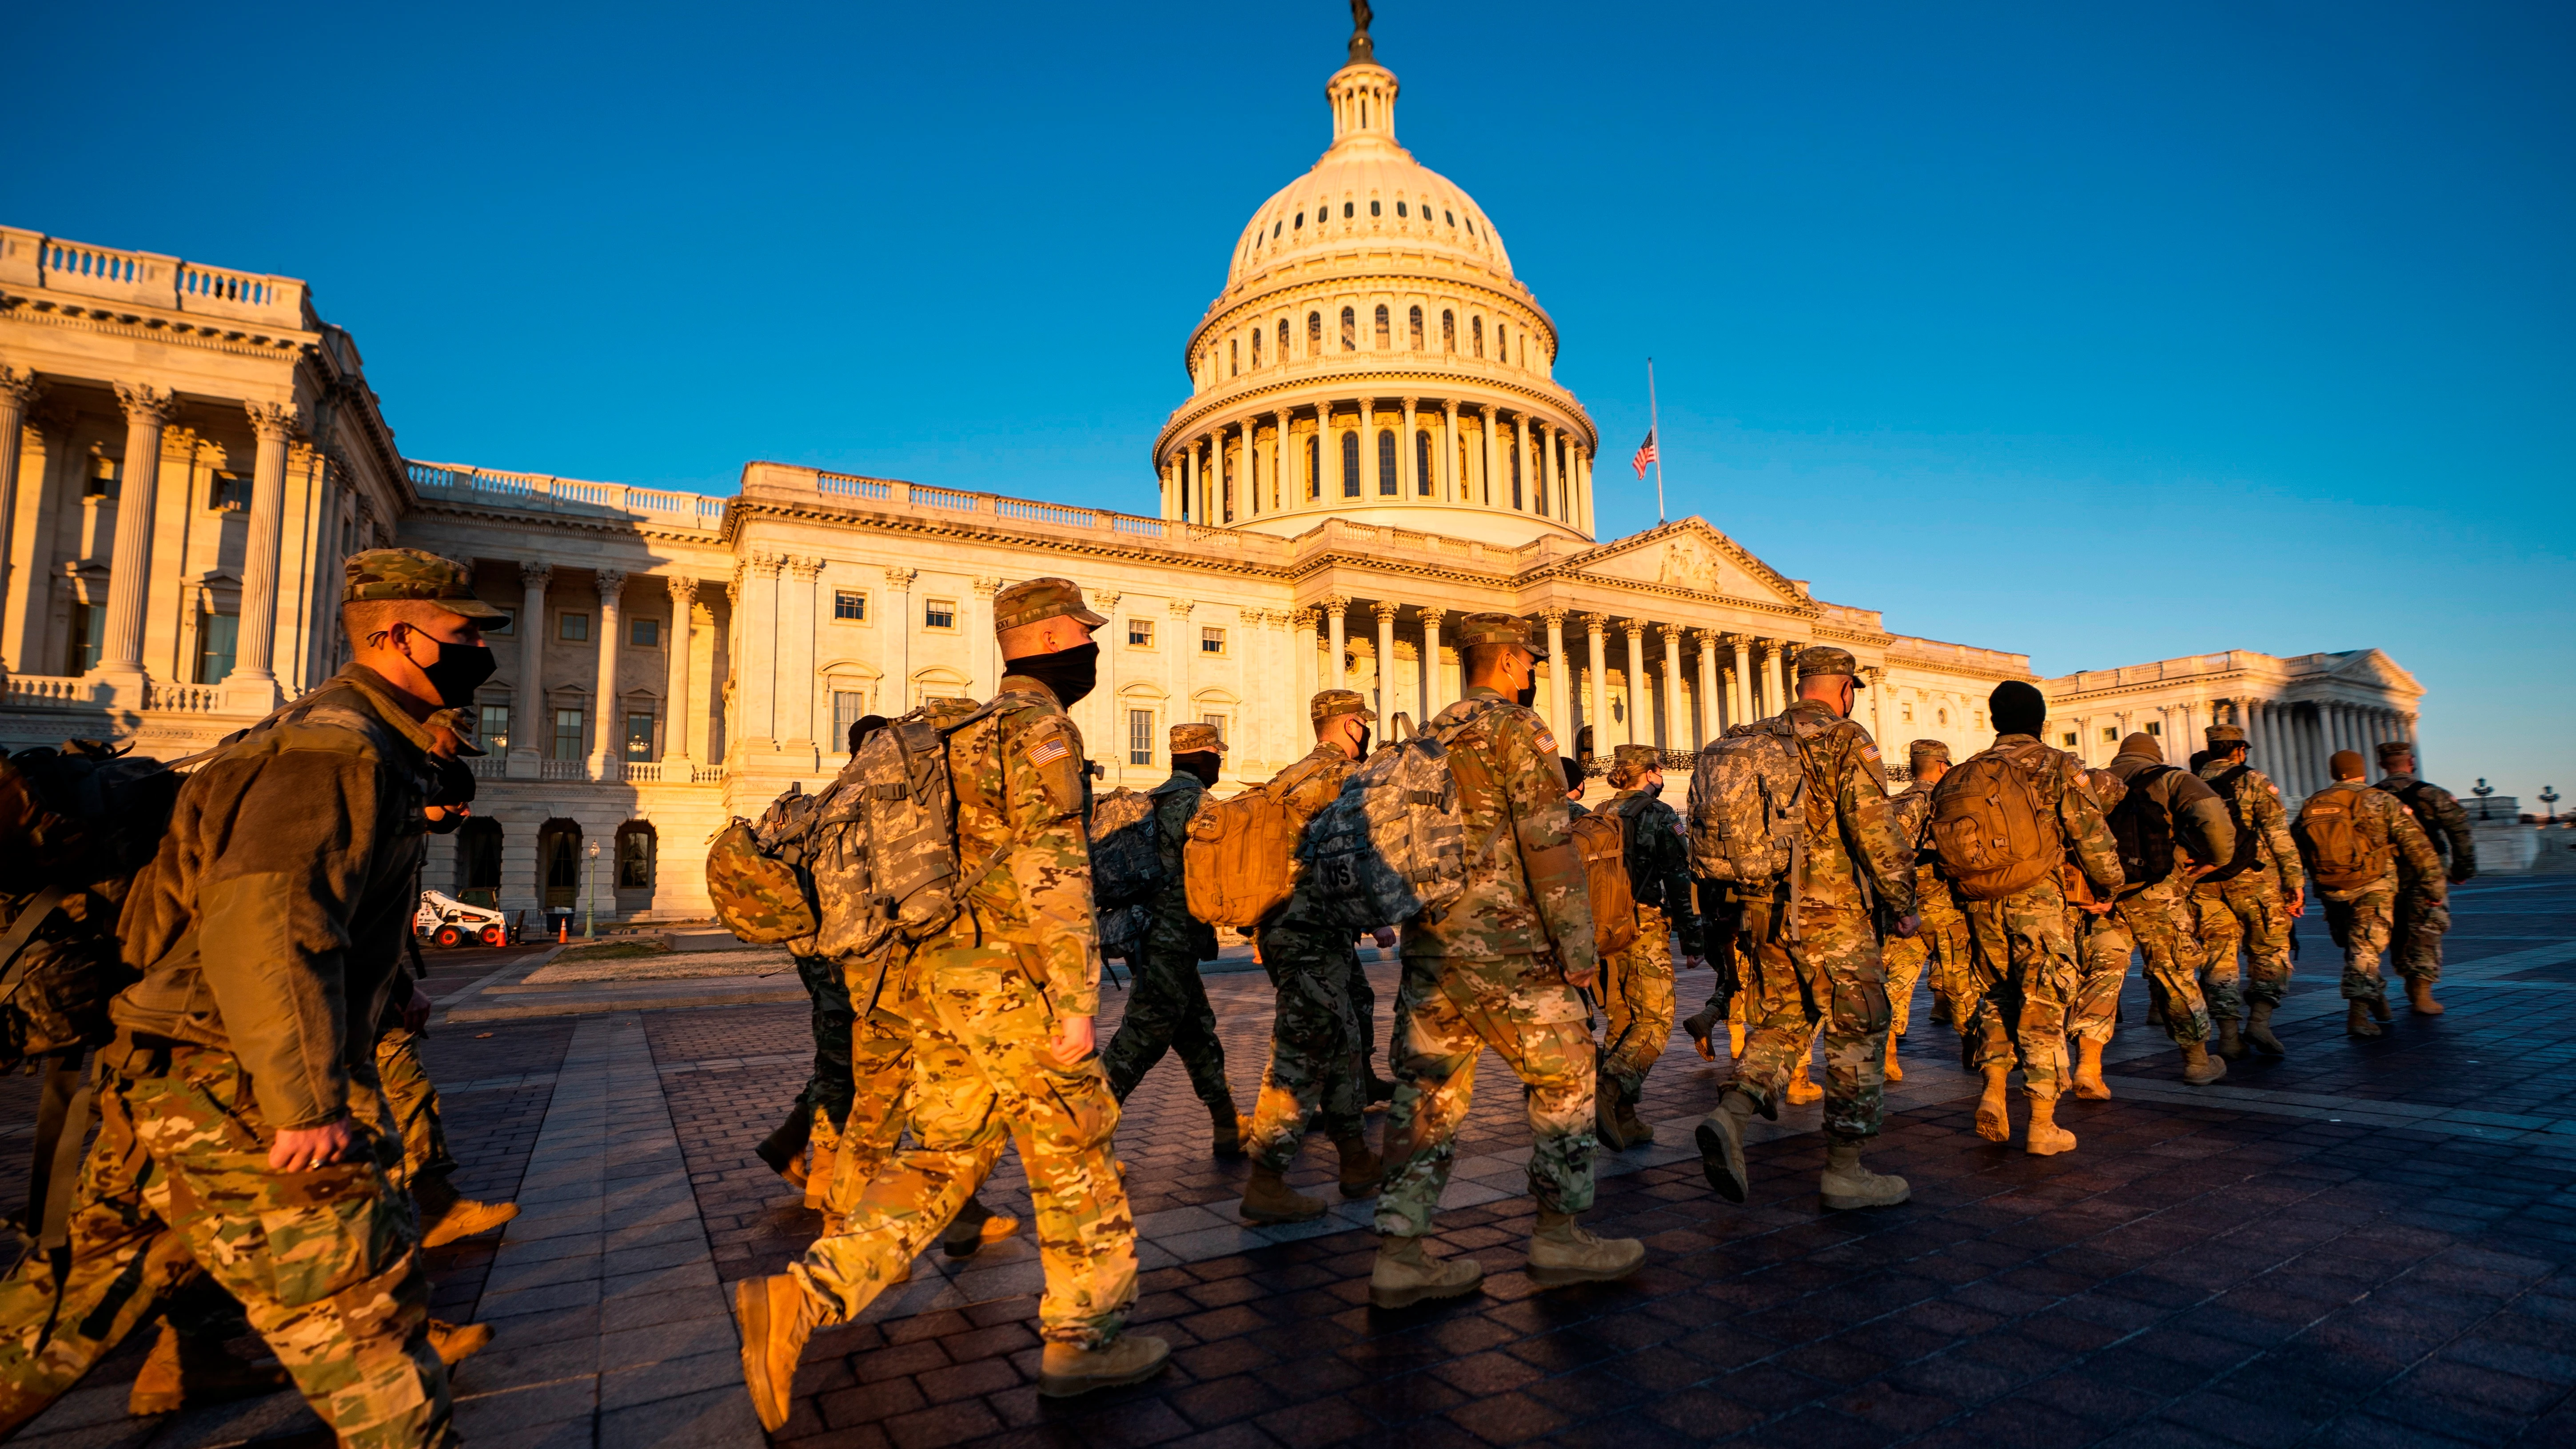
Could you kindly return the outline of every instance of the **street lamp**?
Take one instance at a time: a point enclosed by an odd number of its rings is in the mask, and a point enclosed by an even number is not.
[[[596,839],[587,843],[586,877],[584,895],[585,939],[595,939],[595,890],[597,866],[600,848]]]
[[[2560,797],[2553,787],[2546,785],[2537,797],[2545,807],[2549,807],[2546,824],[2554,825],[2554,804]]]
[[[2487,797],[2495,793],[2494,788],[2489,785],[2484,777],[2479,777],[2471,793],[2477,797],[2481,807],[2478,818],[2482,820],[2490,818],[2487,806]]]

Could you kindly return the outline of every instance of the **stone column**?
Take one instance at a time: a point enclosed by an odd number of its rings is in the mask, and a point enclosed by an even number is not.
[[[539,779],[548,725],[543,685],[543,662],[546,595],[552,564],[539,560],[522,562],[518,567],[524,595],[512,628],[519,644],[519,668],[513,704],[514,718],[505,769],[507,779]]]
[[[281,699],[272,668],[286,471],[286,452],[299,420],[294,408],[275,404],[247,404],[246,408],[257,438],[252,499],[248,517],[240,611],[237,627],[238,655],[234,669],[225,682],[226,707],[238,713],[267,712]]]
[[[1346,655],[1345,614],[1350,602],[1346,597],[1334,595],[1325,597],[1322,603],[1328,628],[1327,656],[1324,677],[1328,682],[1320,687],[1331,689],[1344,689],[1348,687],[1344,660]]]
[[[1577,448],[1577,456],[1579,468],[1581,517],[1579,526],[1588,534],[1595,533],[1593,498],[1593,460],[1588,450]]]
[[[607,782],[621,778],[622,746],[618,730],[620,708],[618,682],[622,591],[627,575],[614,567],[597,570],[598,616],[594,746],[589,763],[589,778]]]
[[[998,640],[994,626],[994,599],[1003,582],[998,577],[980,576],[970,579],[972,611],[967,621],[969,655],[972,677],[970,689],[976,699],[988,699],[998,692],[999,669]]]
[[[163,431],[177,412],[174,394],[145,384],[116,383],[114,388],[128,420],[103,648],[96,673],[116,681],[120,695],[133,690],[137,707],[144,678],[141,656],[145,604],[152,577],[152,550]]]
[[[1170,691],[1174,701],[1166,725],[1193,720],[1196,645],[1189,633],[1189,622],[1196,606],[1193,600],[1166,600],[1168,625],[1165,651]],[[1161,748],[1168,750],[1168,738],[1161,742]]]
[[[697,579],[686,576],[667,576],[665,582],[672,607],[671,623],[666,634],[667,660],[663,759],[665,783],[692,783],[694,776],[690,739],[692,632]]]
[[[2240,723],[2246,734],[2247,763],[2278,778],[2278,773],[2270,761],[2270,743],[2265,717],[2265,702],[2249,698],[2239,703]]]
[[[1162,472],[1162,499],[1160,516],[1166,520],[1178,517],[1180,456],[1176,453],[1167,456]]]
[[[1199,471],[1197,439],[1193,438],[1185,445],[1181,470],[1181,504],[1179,516],[1186,521],[1204,522],[1204,514],[1196,509]]]
[[[1663,678],[1665,695],[1663,748],[1670,750],[1688,749],[1681,676],[1680,657],[1684,631],[1681,625],[1667,623],[1659,626],[1663,647]]]
[[[1499,408],[1492,404],[1485,404],[1482,408],[1480,429],[1483,472],[1481,483],[1486,507],[1508,507],[1507,486],[1497,487]]]
[[[1460,453],[1457,401],[1453,398],[1442,401],[1444,427],[1442,456],[1437,483],[1439,501],[1446,502],[1464,501],[1465,495],[1464,480],[1458,476]]]
[[[1541,491],[1538,498],[1541,516],[1565,519],[1566,505],[1556,465],[1556,429],[1552,423],[1543,421],[1538,424],[1536,442],[1540,459],[1538,471]],[[1553,512],[1546,506],[1549,499],[1554,499]]]
[[[1569,664],[1564,651],[1563,627],[1566,611],[1560,608],[1541,610],[1541,618],[1545,626],[1549,674],[1547,719],[1553,733],[1558,736],[1562,749],[1570,755],[1574,752],[1576,737],[1570,716]]]
[[[1445,611],[1436,606],[1425,605],[1420,610],[1424,641],[1423,648],[1424,680],[1423,709],[1426,721],[1453,700],[1444,666],[1440,657],[1440,632]]]
[[[1530,419],[1526,412],[1515,413],[1515,434],[1517,469],[1522,495],[1516,506],[1527,512],[1537,500],[1534,495],[1539,482],[1532,453]]]
[[[790,732],[785,737],[786,746],[801,757],[796,767],[807,772],[819,768],[818,734],[815,719],[819,703],[815,651],[818,620],[816,604],[817,584],[824,565],[820,557],[798,556],[785,559],[786,579],[782,586],[779,718]]]
[[[15,535],[15,506],[22,463],[22,441],[29,411],[43,394],[43,386],[32,371],[14,369],[0,363],[0,639],[11,637],[7,619],[11,564]],[[30,589],[28,611],[41,612],[48,607],[44,589]],[[40,537],[35,557],[40,561],[47,555]],[[0,661],[0,673],[5,673],[5,661]]]
[[[1297,509],[1302,503],[1302,494],[1290,462],[1290,411],[1284,407],[1274,412],[1275,430],[1273,479],[1280,499],[1278,507],[1282,512]]]
[[[880,666],[884,675],[884,691],[891,695],[877,701],[875,711],[894,719],[911,710],[910,700],[909,641],[914,625],[908,590],[918,571],[907,567],[888,567],[883,570],[888,592],[888,605],[882,617],[884,655]]]
[[[1721,719],[1721,694],[1719,686],[1716,647],[1719,636],[1714,630],[1700,629],[1696,633],[1700,709],[1698,731],[1692,747],[1699,748],[1718,736],[1728,721]]]
[[[1774,713],[1784,710],[1796,697],[1794,685],[1794,647],[1788,640],[1774,641],[1772,652],[1778,705]]]
[[[1653,691],[1647,678],[1644,661],[1644,637],[1647,626],[1644,621],[1632,618],[1620,621],[1627,640],[1625,674],[1627,689],[1627,704],[1624,743],[1652,743],[1653,733],[1651,718]]]
[[[1890,748],[1885,736],[1885,719],[1882,705],[1884,669],[1866,666],[1862,670],[1865,699],[1869,712],[1869,729],[1873,742],[1878,744],[1884,757]]]
[[[1418,498],[1422,480],[1417,476],[1419,463],[1416,441],[1416,420],[1419,398],[1409,396],[1402,398],[1403,431],[1399,448],[1399,496],[1409,501]]]
[[[1375,674],[1379,696],[1376,706],[1382,720],[1390,720],[1398,702],[1394,684],[1395,661],[1394,642],[1394,624],[1401,605],[1385,600],[1373,602],[1372,608],[1377,624],[1375,643],[1377,654]]]
[[[1092,608],[1111,621],[1093,636],[1100,641],[1097,687],[1088,701],[1101,725],[1097,731],[1085,731],[1086,742],[1095,754],[1107,743],[1109,759],[1117,769],[1124,769],[1125,751],[1123,711],[1118,690],[1116,663],[1124,645],[1123,628],[1117,609],[1123,594],[1113,589],[1086,594]]]
[[[1597,612],[1585,615],[1588,649],[1588,665],[1590,676],[1590,705],[1586,722],[1593,731],[1593,755],[1586,758],[1605,757],[1611,753],[1610,720],[1606,671],[1606,618]]]
[[[1731,682],[1729,726],[1754,720],[1751,662],[1751,640],[1744,634],[1736,633],[1729,636],[1733,661]]]
[[[1317,666],[1320,649],[1317,634],[1321,621],[1317,610],[1311,607],[1301,607],[1293,612],[1291,634],[1297,706],[1302,710],[1315,694],[1321,692]]]

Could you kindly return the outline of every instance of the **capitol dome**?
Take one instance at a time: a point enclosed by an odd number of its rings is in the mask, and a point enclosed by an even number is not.
[[[1333,141],[1312,168],[1263,202],[1239,236],[1223,288],[1184,345],[1192,396],[1173,412],[1153,446],[1166,519],[1295,535],[1316,526],[1324,514],[1516,546],[1543,535],[1592,538],[1590,471],[1598,433],[1578,402],[1552,379],[1559,339],[1554,323],[1516,276],[1493,221],[1465,190],[1417,160],[1395,140],[1396,75],[1375,61],[1365,31],[1353,36],[1351,60],[1326,83]]]

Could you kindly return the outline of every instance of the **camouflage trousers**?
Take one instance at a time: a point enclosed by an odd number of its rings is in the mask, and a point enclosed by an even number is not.
[[[2289,944],[2292,925],[2277,877],[2269,871],[2250,871],[2221,883],[2203,882],[2195,888],[2200,941],[2206,962],[2203,972],[2204,995],[2214,1015],[2239,1015],[2241,1004],[2268,1002],[2276,1006],[2282,1001],[2293,968]],[[2252,971],[2248,977],[2239,961],[2240,951],[2251,960]]]
[[[447,1374],[426,1339],[428,1283],[416,1251],[418,1228],[410,1198],[395,1186],[403,1153],[373,1082],[353,1084],[347,1106],[362,1129],[357,1159],[301,1173],[276,1172],[266,1161],[274,1137],[236,1060],[224,1052],[186,1047],[154,1051],[118,1046],[103,1052],[94,1080],[100,1128],[82,1167],[69,1223],[68,1268],[59,1275],[45,1254],[31,1255],[0,1287],[0,1438],[27,1422],[118,1345],[172,1289],[203,1272],[230,1294],[290,1374],[312,1410],[354,1449],[454,1444]]]
[[[845,963],[841,969],[852,1016],[845,1045],[847,1104],[827,1173],[818,1165],[815,1176],[824,1178],[819,1205],[829,1214],[847,1216],[892,1156],[908,1117],[912,1089],[913,1025],[888,998],[899,993],[899,985],[886,983],[887,957],[881,954]]]
[[[1919,914],[1920,925],[1915,941],[1924,945],[1923,973],[1928,975],[1936,1016],[1955,1030],[1965,1031],[1976,1001],[1967,919],[1945,899],[1924,901]],[[1895,947],[1902,938],[1891,938],[1883,943],[1883,951]],[[1904,1009],[1902,1020],[1910,1018],[1910,1001]],[[1896,1000],[1891,986],[1891,1006]]]
[[[1381,1146],[1388,1173],[1374,1214],[1377,1232],[1396,1237],[1426,1236],[1454,1162],[1454,1135],[1469,1111],[1479,1050],[1491,1048],[1522,1080],[1533,1143],[1526,1173],[1531,1192],[1544,1211],[1579,1214],[1594,1198],[1595,1058],[1586,1005],[1549,955],[1509,955],[1485,959],[1406,955],[1397,998],[1393,1061],[1396,1086]]]
[[[1669,1043],[1675,1016],[1675,978],[1671,931],[1663,912],[1654,906],[1638,905],[1639,934],[1637,940],[1603,965],[1600,987],[1607,1025],[1598,1068],[1603,1079],[1616,1087],[1631,1104],[1639,1099],[1646,1077]]]
[[[1168,1050],[1178,1055],[1201,1102],[1213,1103],[1230,1098],[1222,1046],[1196,958],[1187,952],[1148,947],[1134,961],[1128,1006],[1118,1029],[1101,1058],[1115,1096],[1122,1102]]]
[[[1135,1229],[1111,1141],[1120,1109],[1096,1058],[1063,1063],[1050,1050],[1057,1023],[1042,992],[1035,955],[1009,946],[947,945],[917,950],[903,973],[898,1013],[912,1024],[911,1146],[895,1152],[853,1205],[841,1233],[818,1239],[789,1270],[830,1322],[847,1322],[908,1271],[912,1262],[976,1193],[1008,1144],[1016,1146],[1028,1178],[1044,1283],[1039,1305],[1041,1335],[1047,1340],[1097,1348],[1116,1338],[1136,1292]]]
[[[2113,912],[2126,924],[2142,956],[2151,997],[2162,1004],[2167,1035],[2178,1044],[2205,1042],[2213,1033],[2210,1013],[2199,986],[2201,955],[2190,886],[2178,869],[2167,878],[2122,899]]]
[[[1981,1001],[1979,1034],[1967,1045],[1979,1069],[2010,1065],[2018,1058],[2031,1099],[2054,1101],[2071,1078],[2066,1043],[2070,1011],[2080,974],[2063,889],[2053,872],[2022,891],[1995,900],[1962,902],[1969,926],[1976,987]]]
[[[1318,1122],[1336,1142],[1362,1133],[1366,1090],[1360,1072],[1367,1037],[1351,1002],[1347,984],[1358,963],[1350,932],[1336,926],[1317,930],[1273,924],[1259,932],[1260,957],[1277,995],[1271,1048],[1253,1113],[1248,1150],[1257,1164],[1283,1170],[1296,1159],[1309,1124]]]
[[[2070,1005],[2069,1034],[2076,1039],[2108,1043],[2117,1025],[2119,999],[2137,942],[2125,919],[2117,910],[2097,916],[2070,904],[2067,913],[2070,933],[2078,945],[2078,978]]]
[[[1867,911],[1820,902],[1803,902],[1796,915],[1797,940],[1788,939],[1789,915],[1782,902],[1751,902],[1744,911],[1743,929],[1752,945],[1752,977],[1746,984],[1748,1041],[1734,1081],[1766,1107],[1774,1107],[1821,1034],[1826,1056],[1823,1127],[1829,1138],[1860,1141],[1879,1133],[1883,1111],[1885,1053],[1891,1013],[1878,934]]]
[[[457,1168],[443,1132],[436,1089],[419,1055],[420,1034],[399,1028],[382,1034],[376,1043],[375,1062],[388,1112],[387,1124],[400,1136],[403,1157],[394,1183],[419,1195],[428,1179],[444,1179]]]
[[[2446,893],[2437,895],[2421,881],[2402,879],[2394,900],[2392,931],[2393,955],[2400,975],[2434,984],[2440,980],[2442,965],[2442,941],[2450,927]]]
[[[2339,993],[2347,1001],[2382,1001],[2386,995],[2381,962],[2391,936],[2393,907],[2398,888],[2393,874],[2358,890],[2350,899],[2339,900],[2328,895],[2323,903],[2331,938],[2345,953]]]

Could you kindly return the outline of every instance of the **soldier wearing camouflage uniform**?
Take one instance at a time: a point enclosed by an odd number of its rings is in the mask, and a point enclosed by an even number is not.
[[[1058,1397],[1141,1380],[1161,1370],[1169,1351],[1163,1340],[1121,1332],[1136,1290],[1135,1231],[1111,1141],[1120,1111],[1093,1049],[1100,968],[1084,821],[1089,784],[1082,739],[1065,710],[1092,690],[1098,656],[1089,634],[1104,623],[1069,580],[1042,577],[1003,589],[993,603],[1004,673],[994,702],[955,723],[946,746],[955,799],[956,878],[966,884],[956,917],[904,954],[899,1012],[914,1025],[912,1146],[897,1153],[862,1195],[840,1233],[818,1240],[788,1272],[738,1283],[735,1304],[746,1381],[759,1419],[773,1432],[786,1422],[796,1365],[815,1326],[848,1321],[908,1273],[914,1257],[954,1218],[992,1170],[1006,1144],[1016,1144],[1030,1183],[1042,1266],[1040,1394]]]
[[[1216,778],[1226,747],[1212,724],[1189,723],[1173,725],[1168,733],[1173,775],[1152,791],[1156,829],[1168,885],[1152,902],[1143,952],[1136,961],[1127,1010],[1102,1059],[1113,1091],[1122,1103],[1149,1069],[1169,1050],[1180,1056],[1195,1092],[1210,1113],[1216,1155],[1228,1159],[1242,1154],[1241,1127],[1226,1075],[1224,1053],[1198,964],[1219,956],[1214,928],[1190,915],[1183,880],[1183,854],[1189,823]]]
[[[2330,757],[2334,782],[2305,801],[2291,833],[2324,902],[2330,934],[2346,955],[2339,991],[2348,1004],[2347,1032],[2359,1038],[2379,1037],[2388,1016],[2380,960],[2390,940],[2393,910],[2403,870],[2412,872],[2438,905],[2447,901],[2442,861],[2412,813],[2392,794],[2363,785],[2364,763],[2358,751],[2340,750]],[[2349,810],[2354,829],[2384,863],[2373,879],[2340,888],[2330,887],[2319,877],[2317,848],[2312,831],[2322,806]]]
[[[2198,876],[2233,857],[2235,830],[2224,801],[2195,774],[2163,764],[2162,747],[2156,737],[2138,731],[2126,736],[2107,769],[2126,787],[2121,809],[2160,812],[2171,821],[2171,859],[2165,876],[2151,883],[2129,882],[2117,898],[2116,910],[2143,955],[2151,993],[2163,1003],[2164,1025],[2184,1058],[2183,1081],[2202,1086],[2224,1077],[2227,1059],[2208,1052],[2213,1020],[2198,983],[2203,963],[2192,894]],[[2228,1038],[2235,1038],[2235,1017],[2228,1015]],[[2088,1061],[2098,1057],[2098,1045],[2088,1053]]]
[[[1678,813],[1658,798],[1663,786],[1660,751],[1650,745],[1618,745],[1608,782],[1616,792],[1597,812],[1620,821],[1638,922],[1636,941],[1603,965],[1602,998],[1606,1020],[1596,1092],[1596,1127],[1600,1140],[1614,1150],[1653,1142],[1653,1130],[1636,1113],[1646,1078],[1668,1042],[1674,1019],[1674,954],[1676,937],[1687,966],[1695,970],[1705,962],[1689,867],[1687,843]]]
[[[2209,986],[2205,993],[2213,1012],[2232,1019],[2239,998],[2248,1009],[2243,1037],[2265,1055],[2280,1056],[2285,1050],[2269,1025],[2292,973],[2291,923],[2304,914],[2304,873],[2277,784],[2246,763],[2247,740],[2241,725],[2216,723],[2205,729],[2209,755],[2199,773],[2228,803],[2238,831],[2233,858],[2195,886]],[[2251,959],[2250,979],[2240,975],[2239,948]]]
[[[342,610],[355,661],[331,681],[252,730],[188,776],[158,853],[136,878],[119,925],[126,961],[143,976],[111,1005],[117,1036],[99,1055],[94,1080],[100,1128],[81,1175],[65,1272],[38,1254],[0,1287],[0,1435],[24,1423],[118,1343],[194,1260],[238,1301],[315,1412],[349,1446],[454,1444],[446,1371],[430,1344],[416,1215],[399,1181],[404,1148],[376,1078],[377,1026],[400,971],[434,770],[429,714],[468,701],[493,667],[477,626],[507,614],[474,597],[466,567],[416,550],[382,549],[349,558]]]
[[[2436,880],[2409,869],[2401,869],[2392,928],[2393,951],[2400,974],[2404,977],[2411,1010],[2424,1015],[2439,1015],[2446,1009],[2431,995],[2442,968],[2442,939],[2448,932],[2447,887],[2466,882],[2477,873],[2474,837],[2466,812],[2452,793],[2416,777],[2413,746],[2406,741],[2387,741],[2376,746],[2383,777],[2374,787],[2404,803],[2438,854],[2446,858],[2447,870]]]
[[[2118,1023],[2119,998],[2138,944],[2127,920],[2108,898],[2094,899],[2081,869],[2071,866],[2060,873],[2065,890],[2067,927],[2077,949],[2078,971],[2068,1015],[2069,1034],[2078,1052],[2070,1085],[2078,1098],[2107,1101],[2113,1095],[2102,1073],[2102,1054]],[[1979,1070],[1999,1062],[2008,1070],[2018,1058],[1998,1013],[1986,1012],[1979,1018],[1985,1033],[1975,1061]],[[2127,783],[2108,768],[2083,769],[2080,784],[2106,818],[2126,797]]]
[[[1527,1272],[1541,1286],[1624,1277],[1643,1261],[1642,1243],[1595,1238],[1576,1221],[1593,1202],[1594,1057],[1582,989],[1599,974],[1583,867],[1572,841],[1556,741],[1538,713],[1516,701],[1533,688],[1534,661],[1543,656],[1522,619],[1496,612],[1466,615],[1455,637],[1466,689],[1425,727],[1449,747],[1468,855],[1463,892],[1405,925],[1396,1016],[1396,1091],[1385,1132],[1386,1179],[1374,1220],[1382,1241],[1370,1280],[1371,1303],[1385,1309],[1474,1291],[1483,1273],[1473,1259],[1432,1257],[1423,1246],[1454,1159],[1454,1137],[1469,1108],[1478,1053],[1488,1046],[1521,1077],[1534,1142],[1526,1172],[1539,1211]]]
[[[1272,1043],[1246,1144],[1255,1166],[1239,1210],[1249,1222],[1275,1223],[1311,1220],[1327,1211],[1325,1201],[1289,1190],[1282,1175],[1297,1157],[1308,1122],[1319,1119],[1340,1155],[1340,1192],[1351,1199],[1375,1194],[1384,1165],[1364,1139],[1365,1086],[1361,1070],[1368,1032],[1356,1012],[1346,983],[1360,970],[1352,931],[1332,922],[1312,896],[1302,866],[1289,898],[1254,928],[1259,958],[1277,993]],[[1355,691],[1340,689],[1319,692],[1310,703],[1310,719],[1317,736],[1316,748],[1261,787],[1283,803],[1297,833],[1338,796],[1344,781],[1368,752],[1369,726],[1377,717]]]
[[[1890,804],[1878,748],[1851,714],[1860,686],[1855,658],[1838,647],[1810,646],[1797,655],[1798,698],[1776,717],[1741,727],[1792,734],[1807,781],[1803,871],[1744,902],[1743,931],[1755,949],[1748,1040],[1735,1076],[1696,1133],[1708,1181],[1729,1201],[1744,1202],[1750,1189],[1742,1142],[1745,1125],[1755,1112],[1776,1119],[1778,1101],[1819,1033],[1827,1048],[1824,1125],[1828,1153],[1819,1193],[1827,1209],[1887,1206],[1906,1201],[1911,1191],[1903,1178],[1870,1172],[1859,1160],[1860,1145],[1881,1130],[1887,1033],[1890,1017],[1877,916],[1884,912],[1896,935],[1909,938],[1917,931],[1913,848]]]
[[[1919,739],[1908,744],[1910,785],[1890,801],[1900,835],[1912,845],[1916,858],[1915,884],[1919,928],[1915,936],[1886,938],[1882,952],[1891,1014],[1884,1068],[1885,1080],[1900,1083],[1904,1076],[1897,1054],[1897,1040],[1908,1032],[1914,987],[1929,967],[1934,1008],[1944,1024],[1964,1034],[1975,997],[1970,990],[1966,921],[1953,899],[1947,882],[1936,872],[1928,829],[1932,792],[1950,765],[1949,748],[1939,740]]]

